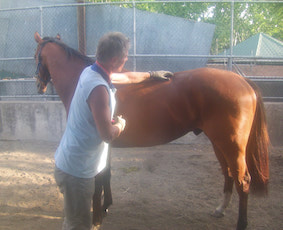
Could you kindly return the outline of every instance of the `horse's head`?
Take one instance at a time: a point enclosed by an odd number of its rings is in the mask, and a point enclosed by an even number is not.
[[[51,81],[51,77],[46,63],[45,62],[43,51],[43,47],[51,40],[47,38],[41,38],[38,32],[35,32],[34,37],[36,42],[38,43],[36,51],[34,57],[36,61],[37,67],[36,73],[35,73],[37,81],[36,81],[38,93],[42,94],[46,92],[47,86],[50,81]],[[57,35],[55,39],[61,40],[60,39],[60,35]]]

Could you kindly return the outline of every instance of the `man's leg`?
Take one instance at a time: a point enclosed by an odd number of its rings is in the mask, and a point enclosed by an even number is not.
[[[90,214],[92,197],[94,193],[94,178],[84,179],[86,178],[78,178],[65,173],[59,169],[55,167],[55,178],[56,182],[64,196],[64,210],[65,216],[63,226],[63,230],[90,230],[92,225],[91,218],[91,212]]]

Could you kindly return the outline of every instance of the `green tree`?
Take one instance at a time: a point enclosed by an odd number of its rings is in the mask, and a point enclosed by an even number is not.
[[[251,27],[251,33],[253,34],[257,33],[262,32],[266,33],[278,39],[283,41],[283,3],[253,3],[251,4],[250,4],[247,10],[247,16],[249,19],[249,23]]]

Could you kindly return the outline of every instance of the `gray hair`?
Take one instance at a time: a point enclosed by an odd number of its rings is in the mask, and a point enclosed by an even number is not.
[[[128,38],[123,34],[119,32],[111,32],[106,34],[99,40],[99,41],[96,52],[96,58],[99,62],[103,63],[107,63],[109,61],[114,57],[118,57],[122,59],[125,58],[130,47],[130,43],[129,38]]]

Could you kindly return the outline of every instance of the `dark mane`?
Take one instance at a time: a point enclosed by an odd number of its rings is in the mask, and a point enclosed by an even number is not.
[[[95,61],[95,60],[85,55],[84,55],[78,51],[68,46],[59,40],[55,38],[51,37],[45,37],[43,38],[44,42],[42,43],[42,47],[46,44],[52,42],[50,43],[55,43],[60,46],[60,47],[64,49],[64,50],[67,54],[69,58],[73,56],[78,58],[82,60],[88,65],[92,65]]]

